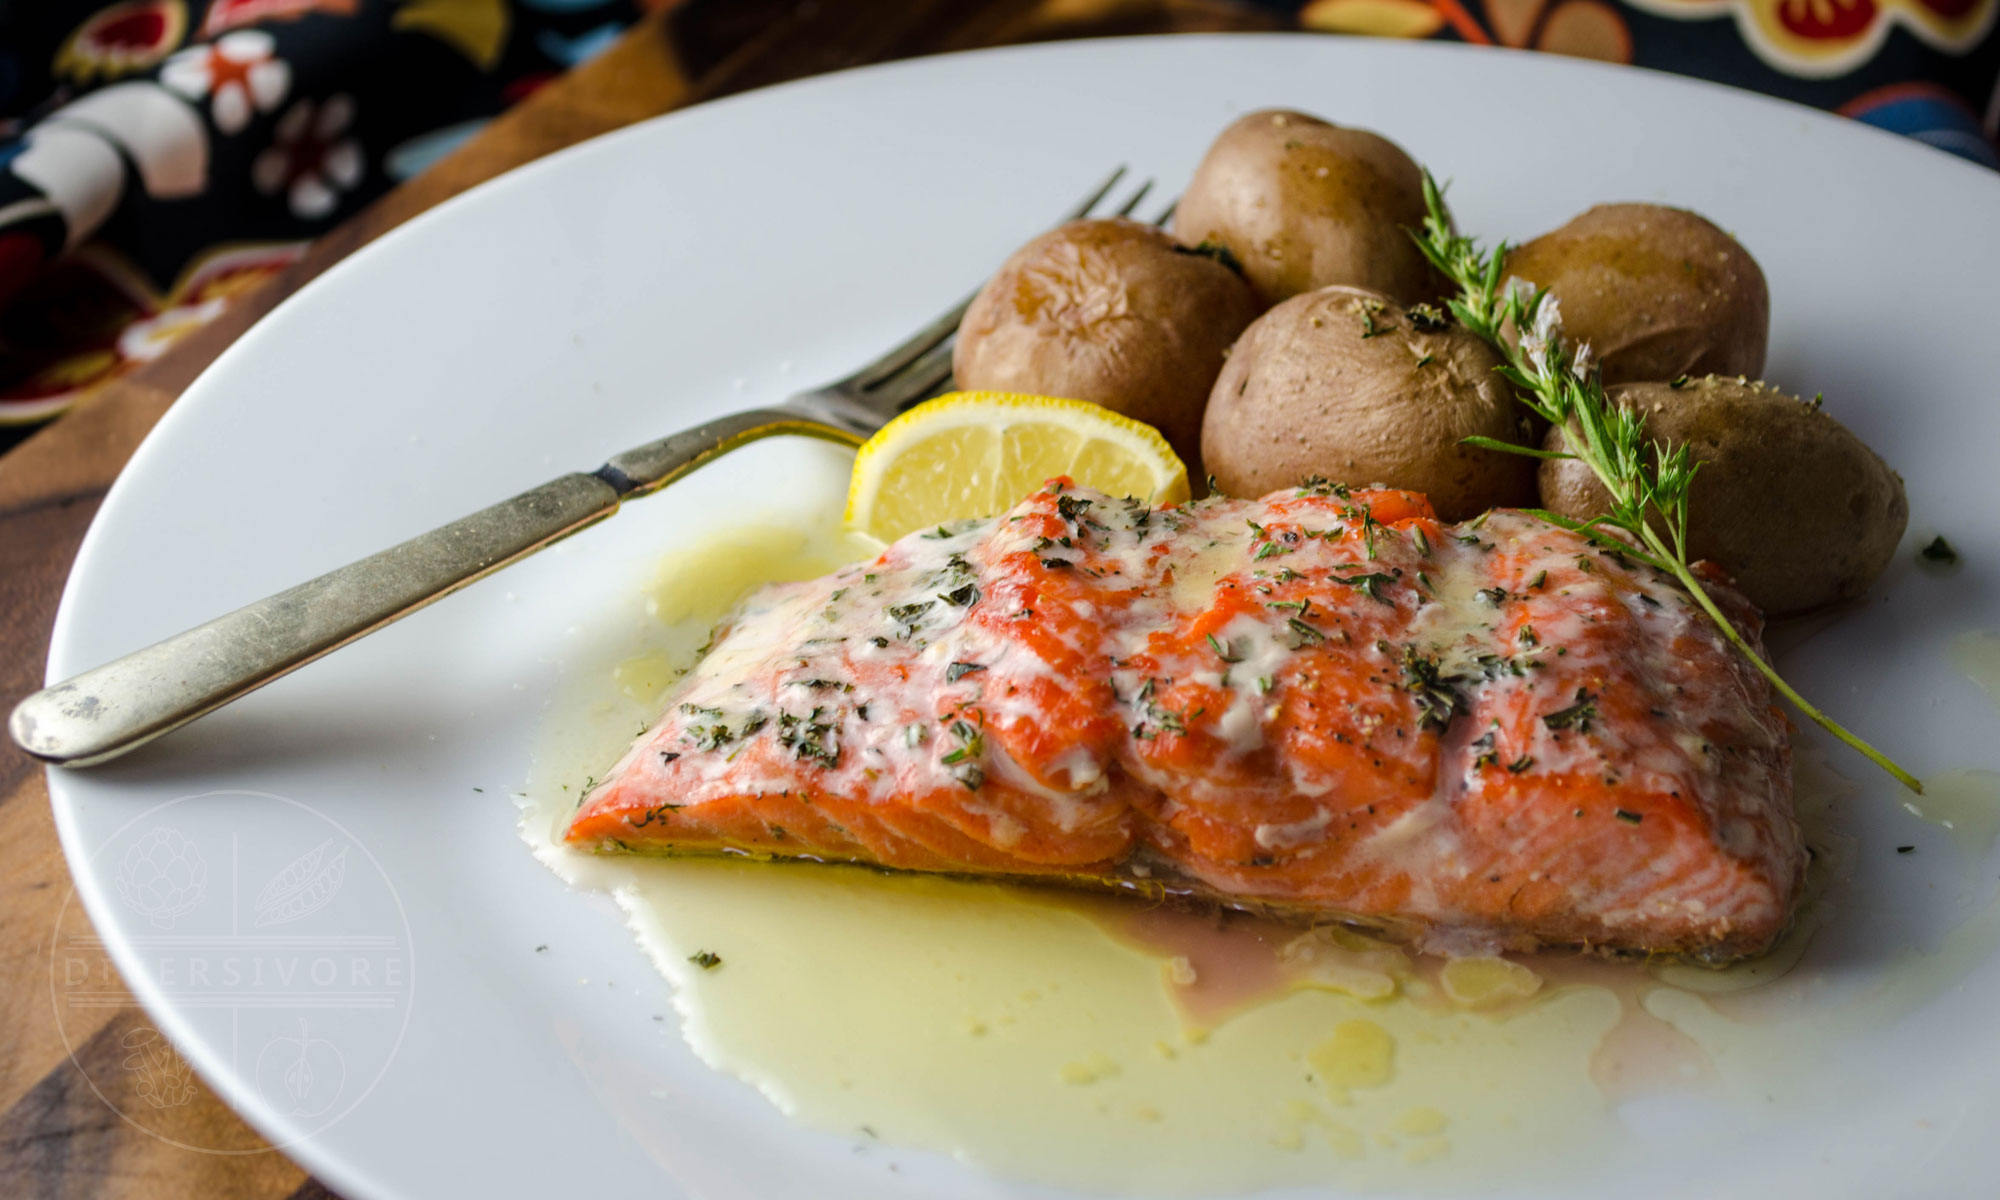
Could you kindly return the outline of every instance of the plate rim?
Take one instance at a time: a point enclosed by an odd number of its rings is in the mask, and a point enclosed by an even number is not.
[[[1760,105],[1832,129],[1864,131],[1881,145],[1902,144],[1912,163],[1952,160],[1970,187],[1992,187],[2000,200],[2000,173],[1902,135],[1781,97],[1666,71],[1508,48],[1292,32],[1220,32],[1094,38],[979,48],[850,67],[701,102],[610,130],[537,158],[460,192],[378,236],[282,300],[198,374],[143,439],[106,493],[72,561],[49,637],[44,679],[50,683],[81,665],[70,663],[75,604],[97,559],[108,512],[115,523],[125,497],[160,456],[171,432],[212,395],[228,390],[234,365],[272,339],[285,337],[301,310],[300,296],[318,297],[326,280],[340,281],[427,233],[437,222],[457,220],[462,207],[494,203],[594,155],[618,153],[625,140],[656,136],[657,131],[748,105],[796,105],[798,94],[858,86],[877,76],[945,70],[964,58],[1053,58],[1146,52],[1152,45],[1227,44],[1232,53],[1264,44],[1294,46],[1308,39],[1325,39],[1325,53],[1402,55],[1422,59],[1509,53],[1507,72],[1527,76],[1542,72],[1597,77],[1613,88],[1660,86],[1730,98],[1727,102]],[[104,947],[140,1006],[173,1040],[204,1081],[241,1120],[320,1180],[351,1200],[384,1200],[408,1195],[392,1182],[378,1179],[364,1161],[333,1149],[265,1107],[248,1079],[218,1063],[146,972],[139,969],[138,951],[123,936],[103,936]],[[66,790],[65,771],[44,767],[51,808],[75,896],[97,928],[119,928],[99,921],[109,902],[102,877],[89,869],[91,854],[82,845],[76,796]]]

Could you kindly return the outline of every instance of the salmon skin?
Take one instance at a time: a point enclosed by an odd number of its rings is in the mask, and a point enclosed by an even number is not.
[[[1462,525],[1442,525],[1420,494],[1329,486],[1156,509],[1054,480],[1003,516],[910,535],[871,560],[812,581],[766,587],[741,607],[663,715],[585,797],[565,832],[569,844],[602,851],[780,856],[1207,896],[1235,906],[1368,926],[1433,948],[1466,951],[1566,946],[1725,961],[1765,950],[1789,923],[1808,857],[1792,809],[1788,727],[1766,683],[1669,576],[1524,512],[1501,510]],[[1755,647],[1761,618],[1720,578],[1710,592]]]

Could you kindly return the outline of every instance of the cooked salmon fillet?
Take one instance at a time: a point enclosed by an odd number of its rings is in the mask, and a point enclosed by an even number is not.
[[[747,853],[1195,894],[1250,908],[1365,925],[1435,947],[1524,949],[1552,945],[1727,959],[1760,952],[1787,926],[1807,859],[1792,807],[1788,728],[1767,685],[1669,577],[1526,513],[1502,510],[1463,525],[1442,525],[1419,494],[1318,485],[1253,501],[1220,499],[1156,510],[1057,480],[1002,516],[909,536],[870,561],[812,581],[767,587],[744,604],[659,720],[583,799],[565,835],[577,847],[639,853]],[[1710,591],[1755,645],[1759,616],[1719,578]]]

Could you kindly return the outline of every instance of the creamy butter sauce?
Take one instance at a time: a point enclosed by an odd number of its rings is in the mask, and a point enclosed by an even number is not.
[[[1983,856],[1991,849],[2000,830],[2000,773],[1977,769],[1955,769],[1930,776],[1924,780],[1924,795],[1905,802],[1905,808],[1914,814],[1950,832],[1962,850],[1976,856]]]
[[[1857,849],[1838,832],[1837,810],[1858,789],[1809,753],[1798,759],[1798,808],[1815,856],[1803,918],[1773,954],[1723,971],[1548,955],[1438,959],[1352,933],[1044,889],[811,864],[589,856],[555,843],[587,777],[603,771],[661,711],[719,620],[758,583],[819,576],[876,549],[847,543],[833,527],[780,526],[726,529],[672,557],[632,608],[616,657],[574,666],[521,799],[524,835],[539,857],[575,885],[611,892],[671,989],[685,1038],[706,1063],[755,1085],[788,1115],[814,1128],[948,1153],[1003,1176],[1112,1192],[1191,1194],[1310,1184],[1405,1190],[1546,1181],[1612,1162],[1632,1142],[1620,1105],[1669,1092],[1741,1112],[1810,1087],[1828,1037],[1908,1013],[2000,944],[2000,912],[1983,895],[1960,927],[1874,974],[1879,983],[1838,1005],[1823,1002],[1826,967],[1808,961],[1813,938],[1839,912]],[[1994,838],[1995,775],[1960,771],[1933,780],[1924,817],[1951,824],[1953,843],[1969,860]],[[1214,568],[1197,553],[1176,586],[1207,587]]]
[[[1951,643],[1950,656],[1955,666],[1985,692],[1989,700],[2000,706],[2000,633],[1979,630],[1960,633]]]

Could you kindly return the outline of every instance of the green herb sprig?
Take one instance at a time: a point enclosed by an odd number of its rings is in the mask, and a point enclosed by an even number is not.
[[[1486,252],[1474,238],[1456,233],[1440,188],[1426,170],[1423,183],[1427,215],[1413,237],[1425,257],[1460,290],[1446,305],[1462,326],[1489,344],[1504,360],[1499,372],[1516,387],[1519,401],[1564,432],[1569,451],[1555,452],[1479,437],[1463,438],[1466,444],[1529,457],[1575,459],[1589,467],[1612,497],[1609,512],[1583,523],[1543,510],[1528,510],[1674,577],[1747,661],[1807,717],[1919,795],[1923,786],[1913,775],[1802,697],[1750,646],[1712,600],[1690,567],[1686,548],[1690,488],[1699,466],[1686,446],[1672,447],[1645,438],[1643,415],[1608,400],[1588,346],[1572,347],[1563,336],[1557,300],[1521,281],[1503,279],[1506,243]],[[1502,333],[1511,326],[1519,336],[1511,343]]]

